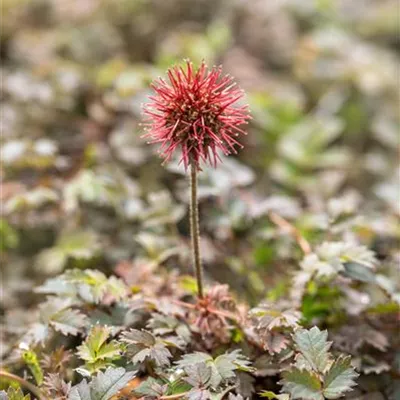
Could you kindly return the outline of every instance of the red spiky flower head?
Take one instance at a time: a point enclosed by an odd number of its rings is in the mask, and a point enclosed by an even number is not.
[[[164,159],[164,163],[168,161],[176,150],[180,152],[185,169],[192,163],[199,170],[201,162],[209,163],[215,167],[220,159],[217,152],[219,148],[225,155],[236,152],[235,146],[243,147],[237,140],[237,135],[246,133],[240,126],[247,123],[250,117],[247,105],[236,104],[243,96],[243,92],[236,84],[231,76],[222,74],[222,67],[214,67],[209,70],[204,61],[196,71],[191,62],[187,60],[185,68],[175,66],[167,71],[169,82],[161,78],[154,81],[152,85],[156,95],[150,97],[151,102],[144,105],[145,125],[146,132],[144,136],[150,139],[149,143],[161,143],[159,153]]]

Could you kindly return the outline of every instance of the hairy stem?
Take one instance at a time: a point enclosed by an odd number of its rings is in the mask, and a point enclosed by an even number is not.
[[[0,377],[1,377],[15,381],[26,388],[40,400],[45,400],[44,396],[38,387],[27,381],[21,377],[18,376],[4,370],[0,369]]]
[[[200,299],[204,297],[203,288],[203,274],[201,262],[200,251],[200,244],[199,221],[198,207],[197,190],[197,167],[193,161],[191,164],[191,189],[190,212],[190,225],[192,245],[193,262],[195,270],[196,277],[198,290],[198,296]]]

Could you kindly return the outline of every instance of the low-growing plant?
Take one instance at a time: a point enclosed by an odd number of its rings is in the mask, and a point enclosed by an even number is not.
[[[353,389],[358,376],[348,355],[339,354],[329,341],[327,331],[311,325],[316,312],[307,305],[307,296],[311,296],[309,284],[319,285],[317,279],[342,274],[352,277],[368,276],[368,268],[373,268],[376,260],[372,252],[361,246],[352,246],[339,242],[325,242],[314,250],[303,236],[287,221],[275,214],[269,215],[277,225],[286,227],[305,253],[300,272],[295,276],[291,300],[264,302],[254,308],[238,303],[228,285],[213,285],[205,287],[201,262],[197,189],[197,175],[203,163],[218,164],[220,150],[226,155],[236,150],[238,133],[246,133],[239,127],[250,119],[247,105],[236,105],[243,95],[230,76],[223,76],[220,68],[208,69],[203,62],[197,70],[188,60],[185,67],[175,67],[168,71],[169,83],[161,78],[152,85],[156,94],[145,107],[147,137],[161,145],[160,153],[167,162],[177,150],[185,170],[191,169],[190,221],[197,300],[190,284],[172,272],[161,275],[159,281],[145,280],[139,286],[94,269],[68,269],[62,274],[48,280],[35,291],[48,296],[39,308],[38,319],[20,339],[19,346],[10,353],[10,367],[24,378],[2,369],[0,375],[13,385],[18,384],[39,399],[82,400],[163,399],[215,400],[252,398],[321,400],[340,398]],[[2,396],[11,400],[28,399],[19,388],[10,387]],[[151,239],[142,237],[141,242],[145,244]]]

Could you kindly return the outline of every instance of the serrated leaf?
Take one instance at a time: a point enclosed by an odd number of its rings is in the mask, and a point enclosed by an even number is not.
[[[101,348],[102,345],[106,342],[110,335],[110,330],[111,329],[106,326],[95,325],[91,330],[85,342],[88,346],[89,349],[93,349],[93,351],[96,351]]]
[[[301,313],[298,311],[290,309],[280,310],[273,304],[266,303],[252,310],[251,309],[251,313],[259,317],[257,329],[266,329],[271,330],[279,328],[296,328],[299,326],[298,323],[301,317]]]
[[[123,333],[121,337],[121,341],[127,344],[127,351],[132,360],[133,363],[142,363],[147,358],[153,360],[157,366],[162,366],[169,365],[172,355],[166,346],[166,342],[157,338],[148,332],[143,330],[141,331],[134,329],[128,331]],[[169,346],[172,343],[168,343]]]
[[[96,358],[97,360],[112,359],[118,359],[121,352],[121,349],[119,345],[116,341],[114,341],[104,345],[97,351]]]
[[[151,318],[147,324],[147,328],[151,330],[155,335],[177,334],[179,338],[183,339],[186,344],[190,341],[191,333],[187,325],[183,323],[173,316],[160,314],[158,313],[153,313]]]
[[[21,389],[20,388],[16,389],[12,387],[10,387],[9,389],[8,387],[7,393],[4,391],[0,392],[0,396],[4,396],[2,397],[0,397],[1,400],[30,400],[31,398],[29,394],[25,395],[23,393]]]
[[[140,344],[145,346],[146,347],[150,347],[154,345],[155,345],[156,341],[155,337],[151,334],[150,333],[143,330],[142,331],[134,329],[132,329],[127,332],[122,333],[122,339],[125,343],[130,344]]]
[[[228,400],[244,400],[243,396],[241,394],[237,394],[229,393],[228,398]]]
[[[123,368],[109,368],[104,372],[99,372],[96,377],[92,379],[91,386],[91,392],[92,400],[108,400],[121,389],[127,385],[130,380],[134,378],[135,374],[134,372],[128,372]]]
[[[290,394],[293,400],[297,399],[312,400],[324,400],[321,390],[322,388],[321,383],[318,377],[314,372],[307,370],[301,370],[297,368],[292,368],[291,370],[283,372],[283,379],[280,383],[283,387],[283,391]]]
[[[64,335],[69,335],[76,336],[87,323],[87,316],[74,309],[65,309],[58,312],[51,317],[49,323],[56,331],[60,332]]]
[[[89,303],[100,303],[104,298],[108,297],[117,301],[123,298],[128,291],[126,285],[121,280],[114,277],[107,278],[101,271],[87,269],[85,270],[73,269],[64,273],[61,277],[65,282],[73,285],[77,294],[85,301]]]
[[[91,331],[84,343],[78,347],[78,354],[80,358],[88,362],[94,363],[99,359],[103,359],[110,358],[112,359],[120,354],[120,347],[117,342],[106,343],[111,333],[111,329],[107,327],[103,326],[95,326]]]
[[[234,370],[239,370],[248,371],[253,370],[249,367],[250,363],[246,357],[242,354],[240,350],[235,350],[230,353],[226,353],[219,356],[214,360],[211,356],[206,353],[197,352],[183,356],[176,364],[180,367],[184,368],[193,364],[206,363],[206,365],[210,366],[212,372],[210,380],[210,384],[213,388],[217,388],[222,381],[227,381],[235,377]]]
[[[179,360],[175,363],[178,367],[185,368],[186,366],[190,366],[194,364],[206,362],[208,361],[212,361],[213,359],[209,354],[201,352],[193,352],[195,353],[186,354]]]
[[[47,279],[44,284],[38,287],[34,290],[36,293],[53,294],[58,296],[62,296],[75,297],[77,295],[75,286],[72,283],[68,282],[64,279],[62,274],[61,276],[53,278]]]
[[[294,366],[301,370],[306,369],[310,369],[310,365],[306,358],[301,354],[297,354],[295,358],[295,361]]]
[[[270,332],[266,332],[268,333],[262,338],[264,342],[264,348],[266,348],[270,354],[275,354],[279,353],[285,349],[286,349],[289,343],[289,342],[288,338],[284,335],[279,333]]]
[[[136,388],[134,389],[134,393],[142,397],[143,396],[160,397],[160,396],[164,395],[168,387],[167,385],[164,385],[159,381],[151,377],[149,377]]]
[[[86,380],[81,381],[80,383],[72,388],[69,395],[68,400],[108,400],[121,389],[126,386],[131,379],[135,376],[134,372],[128,372],[123,368],[109,368],[104,372],[99,372],[97,376],[94,377],[89,385]]]
[[[351,364],[350,360],[350,356],[345,357],[341,355],[332,365],[329,370],[326,374],[324,378],[324,385],[323,393],[326,399],[336,399],[341,397],[347,391],[351,390],[356,384],[354,380],[358,375],[354,370]]]
[[[93,327],[85,341],[78,348],[78,356],[86,362],[84,369],[88,370],[90,372],[94,372],[109,365],[110,362],[119,358],[121,353],[121,345],[116,341],[107,342],[111,334],[111,328],[97,325]]]
[[[150,355],[151,351],[149,348],[145,348],[141,350],[138,350],[136,346],[134,349],[132,345],[131,347],[130,345],[128,353],[130,357],[131,355],[131,360],[133,364],[139,364],[144,362],[146,358],[150,358]]]
[[[331,261],[329,262],[321,260],[317,254],[311,253],[306,255],[301,262],[300,265],[304,273],[308,273],[310,278],[314,274],[318,277],[332,278],[338,274],[343,268],[342,264],[337,260]],[[306,275],[304,275],[305,280]],[[296,278],[299,279],[299,277]]]
[[[210,366],[208,366],[204,363],[199,363],[185,367],[185,372],[187,376],[184,380],[192,386],[196,388],[208,388],[212,374],[212,370]]]
[[[303,329],[298,331],[294,334],[294,340],[298,349],[313,370],[317,372],[324,372],[329,364],[329,349],[332,343],[327,341],[328,331],[321,331],[316,326],[308,330]]]
[[[231,361],[236,367],[236,369],[243,371],[250,372],[254,370],[250,365],[251,365],[251,363],[248,358],[244,355],[242,353],[241,349],[237,349],[229,353],[226,353],[218,357],[217,358],[216,360],[221,357],[225,357]]]
[[[201,389],[193,389],[195,390],[191,390],[187,395],[188,400],[207,400],[211,398],[211,394],[206,388],[205,390]]]
[[[51,398],[59,400],[64,400],[67,398],[72,386],[71,382],[67,383],[63,380],[59,373],[50,373],[45,377],[44,381],[43,386],[46,390],[46,394],[48,394]]]
[[[154,334],[158,335],[162,335],[172,333],[179,324],[179,321],[175,317],[161,314],[157,313],[153,313],[151,317],[147,323],[146,327],[151,330]]]
[[[316,248],[315,253],[307,254],[304,258],[300,265],[304,271],[309,273],[314,274],[318,277],[333,278],[339,273],[343,273],[351,277],[364,281],[369,281],[375,277],[361,268],[363,267],[373,271],[377,263],[375,255],[371,250],[364,246],[348,242],[336,241],[338,242],[324,242]],[[345,264],[354,264],[348,266]]]
[[[68,397],[68,400],[92,400],[90,391],[90,387],[86,379],[83,379],[79,384],[72,387]]]
[[[188,391],[191,389],[191,385],[190,385],[182,379],[181,375],[178,375],[176,379],[171,382],[171,380],[168,384],[168,393],[183,393]]]
[[[170,363],[170,359],[172,355],[168,349],[163,343],[158,343],[150,349],[150,358],[154,361],[157,366],[162,366],[169,365]]]
[[[211,392],[211,400],[221,400],[225,398],[225,396],[233,390],[235,390],[235,385],[232,385],[228,386],[221,391],[215,392]]]
[[[318,246],[315,253],[323,260],[333,264],[338,262],[342,265],[347,262],[354,262],[373,269],[377,263],[377,261],[374,252],[368,249],[367,247],[349,242],[337,241],[339,242],[325,242]]]
[[[217,357],[214,361],[214,365],[217,371],[221,378],[220,380],[228,380],[235,377],[235,375],[234,370],[237,369],[236,365],[234,364],[230,358],[224,355],[222,355]],[[215,382],[214,386],[218,386],[217,382],[216,384]]]
[[[368,356],[368,363],[366,363],[366,365],[362,364],[360,368],[360,369],[365,375],[374,374],[378,375],[391,370],[391,366],[387,363],[384,361],[377,361],[372,358],[373,357],[369,358]]]

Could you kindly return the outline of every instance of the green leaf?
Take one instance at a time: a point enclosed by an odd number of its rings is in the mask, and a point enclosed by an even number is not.
[[[209,354],[201,352],[193,352],[195,353],[185,354],[179,361],[175,362],[178,367],[185,368],[186,366],[190,366],[197,363],[212,361],[213,359]]]
[[[235,377],[234,370],[250,371],[253,369],[249,367],[250,363],[246,357],[241,352],[241,350],[235,350],[230,353],[226,353],[219,356],[214,360],[209,354],[200,352],[185,355],[176,363],[179,367],[184,368],[193,364],[206,363],[206,365],[210,366],[212,372],[210,380],[210,384],[213,388],[217,388],[221,382],[230,380]]]
[[[108,278],[101,272],[97,270],[90,270],[70,269],[61,276],[47,280],[44,285],[35,290],[38,292],[57,295],[71,298],[78,301],[84,301],[88,303],[100,303],[106,297],[108,299],[121,300],[128,292],[127,286],[122,281],[113,276]]]
[[[375,273],[368,267],[362,264],[361,264],[354,262],[349,262],[344,264],[344,271],[342,271],[342,274],[353,279],[358,280],[362,282],[365,282],[372,283],[376,281]]]
[[[89,231],[83,231],[78,230],[71,232],[61,232],[56,243],[53,247],[42,250],[38,255],[35,261],[35,270],[49,274],[61,273],[66,266],[78,266],[81,268],[89,268],[94,265],[95,261],[101,257],[101,246],[98,238],[95,232]]]
[[[104,372],[99,372],[89,384],[85,379],[71,389],[68,400],[108,400],[121,389],[126,386],[131,379],[135,376],[134,372],[128,372],[123,368],[109,368]]]
[[[342,265],[347,262],[352,262],[360,264],[372,269],[377,265],[377,260],[373,251],[362,245],[355,244],[351,242],[346,242],[338,241],[336,242],[325,242],[317,247],[316,252],[319,258],[332,264],[338,263]]]
[[[60,332],[64,335],[70,335],[74,336],[78,335],[82,328],[86,325],[87,319],[85,315],[74,309],[67,308],[58,312],[51,317],[49,323],[55,330]]]
[[[39,307],[40,313],[40,318],[46,328],[50,326],[55,330],[60,332],[65,335],[70,335],[77,336],[87,324],[87,317],[78,310],[71,308],[73,303],[71,299],[53,296],[48,297],[46,302],[42,303]]]
[[[95,173],[94,171],[86,169],[79,172],[64,188],[64,196],[65,206],[68,211],[71,211],[77,209],[79,205],[79,201],[83,201],[85,203],[92,203],[99,206],[111,206],[118,201],[119,195],[123,193],[123,189],[121,188],[117,179],[111,180],[100,173]]]
[[[1,391],[0,394],[0,400],[30,400],[31,398],[29,394],[25,395],[23,393],[21,389],[20,388],[16,389],[12,387],[8,388],[7,393],[5,391]]]
[[[91,331],[89,335],[85,341],[82,345],[78,347],[78,355],[84,360],[90,362],[94,362],[100,359],[113,358],[120,355],[120,348],[117,342],[106,343],[111,333],[111,328],[104,326],[95,326]]]
[[[283,391],[289,393],[293,400],[297,399],[312,400],[324,400],[324,399],[321,393],[321,383],[318,377],[314,372],[307,370],[301,370],[297,368],[292,368],[291,370],[283,372],[283,379],[280,383],[283,387]]]
[[[328,366],[330,356],[328,351],[332,343],[327,341],[328,331],[320,331],[318,327],[314,327],[309,330],[304,329],[297,331],[294,335],[294,340],[298,349],[313,370],[317,372],[324,372]]]
[[[270,400],[289,400],[289,395],[287,394],[278,394],[278,395],[271,391],[262,391],[258,393],[260,397],[264,397]]]
[[[143,382],[135,389],[134,388],[134,393],[140,396],[140,397],[144,396],[157,397],[157,398],[165,394],[167,389],[167,385],[163,385],[162,382],[151,377],[150,377]]]
[[[165,315],[157,313],[153,313],[146,326],[156,335],[176,334],[179,337],[183,339],[186,344],[190,341],[191,333],[187,325],[183,323],[173,316],[169,315]]]
[[[0,219],[0,253],[9,249],[13,249],[17,247],[19,243],[19,237],[17,231],[4,219]]]
[[[351,364],[350,360],[350,356],[340,356],[332,365],[329,370],[326,374],[324,378],[324,385],[323,393],[326,399],[336,399],[342,397],[345,392],[351,390],[356,384],[354,380],[358,375],[354,370]]]
[[[78,347],[78,356],[86,362],[85,367],[90,373],[94,372],[109,365],[113,361],[119,358],[121,353],[121,347],[118,342],[115,341],[107,342],[111,334],[111,328],[104,326],[96,326],[91,329],[91,331],[83,344]]]
[[[114,277],[107,278],[102,272],[95,270],[83,270],[75,269],[73,270],[69,270],[61,276],[64,281],[68,283],[72,283],[76,291],[82,299],[89,303],[100,303],[104,297],[108,296],[118,301],[126,295],[128,291],[126,285],[120,280]]]
[[[241,349],[237,349],[229,353],[226,353],[220,356],[215,359],[216,363],[219,358],[224,358],[228,359],[235,365],[236,369],[240,370],[241,371],[250,372],[254,371],[254,368],[250,367],[251,363],[247,357],[241,353]]]

